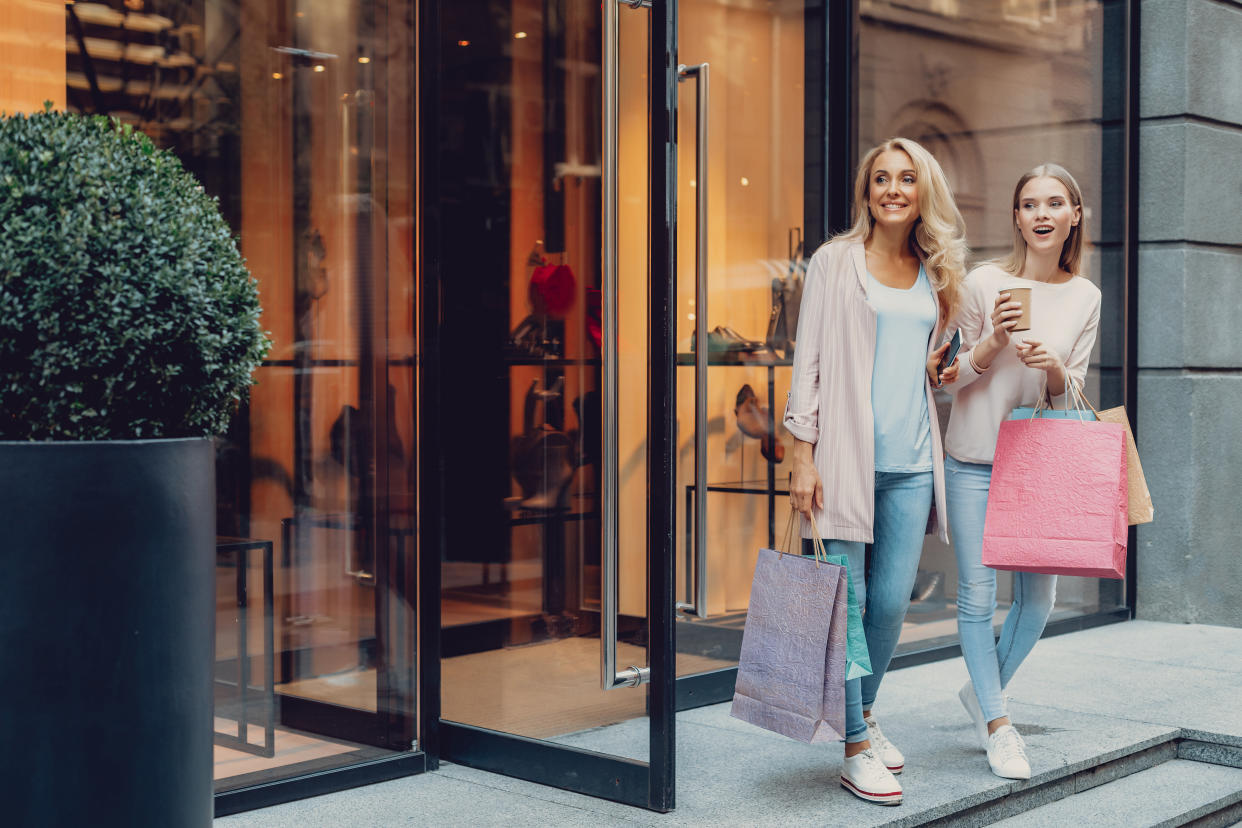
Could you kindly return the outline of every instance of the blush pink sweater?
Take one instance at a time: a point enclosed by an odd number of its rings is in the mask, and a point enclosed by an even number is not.
[[[992,464],[999,427],[1014,407],[1034,405],[1043,387],[1044,371],[1025,366],[1017,357],[1016,342],[1020,340],[1039,340],[1057,353],[1080,388],[1083,384],[1097,334],[1101,307],[1101,292],[1092,282],[1078,275],[1061,284],[1049,284],[1013,276],[995,265],[987,264],[974,269],[966,278],[964,296],[955,323],[962,331],[958,381],[944,387],[954,397],[945,440],[946,452],[960,462]],[[1011,344],[1001,351],[983,373],[975,371],[969,352],[994,332],[990,317],[998,294],[1009,287],[1031,287],[1032,315],[1030,331],[1011,334]],[[1051,398],[1053,408],[1065,408],[1066,394]]]

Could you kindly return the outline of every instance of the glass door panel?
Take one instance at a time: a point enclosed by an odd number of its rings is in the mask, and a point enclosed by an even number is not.
[[[466,4],[440,4],[439,166],[441,194],[441,392],[446,413],[439,451],[444,454],[444,542],[440,587],[442,756],[450,760],[653,808],[652,777],[672,768],[651,755],[651,732],[662,725],[649,715],[648,532],[648,346],[651,205],[649,33],[655,11],[615,3],[586,4],[565,0],[506,0],[484,14]]]
[[[680,3],[680,59],[709,64],[705,142],[685,139],[696,134],[696,103],[701,106],[703,88],[684,83],[680,97],[678,166],[677,423],[678,593],[684,605],[678,621],[678,674],[683,676],[736,666],[757,551],[782,533],[789,513],[786,485],[791,438],[781,424],[797,319],[791,314],[782,323],[772,310],[780,291],[801,283],[803,257],[821,241],[804,220],[808,132],[805,105],[807,75],[805,2],[741,4],[711,0],[686,0]],[[703,213],[695,208],[706,184],[706,285],[696,286],[696,236]],[[706,331],[706,366],[696,367],[699,325]],[[699,153],[706,153],[706,183],[697,179],[703,166]]]
[[[256,373],[256,385],[217,445],[215,771],[217,791],[230,791],[409,751],[415,746],[414,649],[415,474],[419,449],[415,421],[415,164],[415,0],[110,0],[63,5],[63,99],[68,110],[117,117],[177,156],[218,202],[257,284],[273,349]]]

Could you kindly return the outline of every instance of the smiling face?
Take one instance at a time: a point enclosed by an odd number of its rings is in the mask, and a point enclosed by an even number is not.
[[[1059,253],[1074,227],[1081,221],[1081,208],[1073,204],[1065,185],[1055,178],[1045,176],[1031,179],[1022,187],[1015,210],[1015,221],[1030,252]]]
[[[895,228],[912,225],[919,217],[918,176],[910,157],[905,151],[890,149],[877,156],[872,165],[868,182],[868,202],[870,211],[876,224]]]

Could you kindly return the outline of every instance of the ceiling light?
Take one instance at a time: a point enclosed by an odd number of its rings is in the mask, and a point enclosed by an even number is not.
[[[461,47],[466,47],[470,45],[470,40],[459,40],[456,44]]]
[[[359,64],[369,64],[372,60],[366,56],[360,56],[357,60]]]
[[[320,73],[326,71],[326,67],[321,64],[313,66],[313,72]]]
[[[278,80],[279,80],[283,78],[283,74],[279,72],[273,72],[272,74],[272,78]]]
[[[524,39],[528,36],[526,32],[518,32],[513,36],[517,39]]]

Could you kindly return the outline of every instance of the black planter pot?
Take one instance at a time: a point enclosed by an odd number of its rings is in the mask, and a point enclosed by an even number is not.
[[[214,475],[212,443],[207,438],[145,441],[26,443],[0,442],[0,561],[4,587],[0,608],[0,821],[7,825],[164,827],[191,828],[211,825],[213,815],[212,678],[214,638]]]

